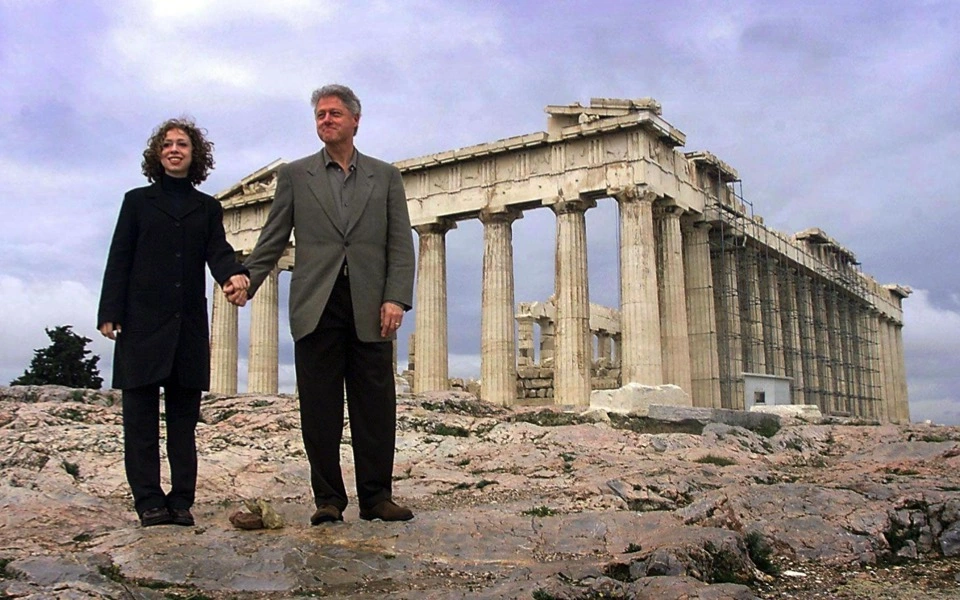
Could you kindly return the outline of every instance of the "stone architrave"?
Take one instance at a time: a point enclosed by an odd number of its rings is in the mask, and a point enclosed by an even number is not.
[[[592,347],[590,341],[585,211],[595,205],[595,201],[579,199],[555,203],[552,207],[557,216],[556,263],[555,291],[556,295],[556,346],[554,362],[554,400],[557,405],[589,406],[591,387],[591,365]]]
[[[694,406],[709,408],[720,408],[720,380],[717,341],[717,330],[709,240],[710,225],[704,221],[683,226],[683,256],[690,354],[692,397]]]
[[[252,300],[250,328],[248,375],[248,392],[274,395],[278,393],[278,340],[279,332],[278,291],[278,270],[273,270],[265,279]]]
[[[210,346],[211,358],[211,371],[210,392],[224,394],[237,394],[238,344],[238,311],[236,306],[227,301],[223,293],[215,287],[213,297],[212,321]]]
[[[781,308],[778,290],[779,284],[779,264],[776,258],[767,256],[760,267],[761,277],[761,283],[760,296],[762,305],[764,354],[768,372],[781,377],[786,375],[784,356],[783,329],[780,318],[781,314]]]
[[[760,294],[760,282],[759,259],[757,250],[750,246],[745,246],[742,251],[739,275],[739,285],[741,306],[744,362],[744,369],[748,372],[762,374],[767,373],[766,360],[764,349],[764,327]]]
[[[496,212],[481,212],[480,219],[484,225],[484,248],[482,273],[481,336],[481,394],[484,401],[505,406],[516,404],[517,396],[514,303],[514,275],[512,233],[512,222],[523,215],[519,211]]]
[[[418,345],[417,365],[414,374],[414,392],[419,393],[433,391],[443,391],[449,388],[448,361],[448,331],[445,234],[457,225],[452,220],[441,219],[434,223],[414,227],[419,237],[419,251],[418,260],[416,337]]]
[[[653,205],[658,196],[650,191],[631,188],[614,195],[618,203],[620,214],[620,245],[621,331],[622,341],[620,358],[622,384],[637,383],[648,385],[661,385],[663,375],[655,243],[654,238]]]
[[[658,290],[662,357],[662,381],[668,384],[677,385],[687,393],[689,398],[692,393],[690,358],[690,346],[688,328],[681,225],[680,220],[682,209],[674,206],[658,207],[656,223],[659,231],[658,260],[661,266]]]

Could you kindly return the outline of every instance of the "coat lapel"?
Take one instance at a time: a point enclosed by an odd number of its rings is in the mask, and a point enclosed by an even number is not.
[[[306,169],[309,176],[306,181],[306,185],[314,195],[329,219],[340,233],[344,233],[339,213],[335,204],[327,175],[322,152],[319,152],[312,156]]]
[[[357,176],[353,206],[351,208],[347,224],[346,233],[349,233],[356,224],[363,212],[372,194],[374,187],[374,174],[367,163],[366,157],[358,151],[356,176]]]
[[[175,219],[181,220],[195,210],[199,209],[202,205],[202,195],[196,189],[192,189],[190,194],[179,204],[164,196],[159,182],[155,182],[147,189],[146,194],[148,201],[160,211]]]

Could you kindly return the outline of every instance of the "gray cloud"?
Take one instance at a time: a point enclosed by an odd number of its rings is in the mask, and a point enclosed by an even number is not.
[[[0,277],[7,307],[0,328],[6,347],[0,359],[0,380],[18,376],[44,338],[43,327],[69,322],[86,328],[94,313],[106,249],[123,192],[144,182],[139,173],[140,152],[152,127],[168,116],[191,113],[215,141],[218,167],[202,188],[214,194],[277,158],[293,159],[317,149],[307,98],[313,87],[336,79],[354,86],[365,103],[358,145],[369,154],[397,160],[545,129],[544,105],[589,101],[591,96],[656,97],[663,105],[665,119],[688,134],[687,150],[709,149],[740,171],[745,197],[772,227],[790,232],[817,225],[855,252],[868,274],[923,290],[905,301],[908,372],[915,414],[960,422],[958,383],[949,372],[960,355],[942,324],[960,316],[960,280],[956,270],[959,173],[952,162],[960,153],[960,9],[953,3],[740,2],[722,7],[695,2],[654,3],[639,11],[629,3],[500,3],[448,2],[327,4],[292,0],[180,3],[104,1],[75,6],[58,3],[0,3],[0,167],[5,183]],[[482,227],[466,224],[448,236],[450,339],[458,370],[478,364]],[[529,213],[514,225],[517,301],[546,299],[553,286],[553,216],[547,209]],[[616,303],[616,204],[606,201],[587,214],[591,298],[608,306]],[[281,335],[284,371],[292,390],[291,343]],[[110,347],[97,340],[97,350],[109,354]],[[400,334],[413,331],[410,318]]]

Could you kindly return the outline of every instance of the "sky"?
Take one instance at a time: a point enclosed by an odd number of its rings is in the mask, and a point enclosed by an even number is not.
[[[201,189],[213,195],[276,159],[293,160],[319,149],[308,99],[312,89],[333,81],[351,86],[364,103],[357,148],[391,162],[546,129],[546,105],[588,103],[592,97],[656,98],[664,119],[687,135],[684,151],[709,150],[739,171],[744,198],[769,227],[789,233],[817,226],[855,254],[865,272],[882,282],[909,286],[914,292],[904,302],[904,348],[912,419],[960,425],[960,167],[960,3],[899,0],[849,1],[506,1],[142,0],[0,0],[0,216],[0,385],[22,374],[36,350],[50,344],[43,329],[68,324],[88,338],[109,384],[113,347],[96,330],[96,311],[108,245],[124,191],[145,184],[139,165],[151,129],[167,118],[188,114],[207,130],[215,146],[216,168]],[[450,375],[478,376],[482,224],[466,221],[447,234]],[[544,300],[552,293],[554,217],[546,210],[529,211],[514,225],[516,302]],[[615,201],[603,200],[587,213],[590,300],[609,306],[617,305]],[[292,349],[284,305],[281,309],[281,391],[293,390]],[[245,390],[248,314],[240,313],[240,388]],[[416,312],[400,329],[402,362]],[[282,303],[290,279],[281,276]]]

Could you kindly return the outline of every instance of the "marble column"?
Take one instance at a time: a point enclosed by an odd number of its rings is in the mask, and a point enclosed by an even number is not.
[[[238,312],[237,307],[227,301],[219,286],[215,286],[213,293],[213,303],[210,347],[211,363],[211,372],[210,391],[219,394],[237,394],[238,353]]]
[[[658,258],[661,265],[658,290],[662,359],[662,382],[677,385],[692,397],[691,371],[683,256],[682,235],[680,219],[682,211],[679,207],[666,206],[657,209],[656,223],[659,231]]]
[[[264,280],[253,299],[251,308],[250,333],[248,363],[248,392],[273,395],[278,394],[278,321],[279,317],[278,306],[278,270],[273,270]]]
[[[818,396],[821,411],[826,414],[835,412],[834,392],[829,334],[828,329],[826,301],[822,281],[811,279],[811,294],[813,302],[814,331],[816,346],[816,358],[820,388]]]
[[[585,211],[596,205],[593,201],[581,199],[556,203],[552,207],[557,216],[556,261],[555,293],[556,297],[556,351],[554,363],[554,402],[561,405],[588,406],[591,392],[591,365],[592,349],[589,325],[589,291],[588,286]]]
[[[800,319],[797,306],[796,273],[791,269],[782,271],[778,288],[780,310],[784,347],[784,363],[785,375],[791,379],[792,404],[806,404],[805,382],[800,329]]]
[[[514,273],[512,235],[512,222],[523,215],[519,212],[508,211],[499,213],[481,212],[480,219],[484,225],[484,249],[482,269],[481,340],[481,394],[484,401],[504,406],[510,406],[516,403],[517,385],[514,306]]]
[[[801,360],[804,379],[804,403],[823,407],[823,397],[821,392],[819,374],[820,370],[817,358],[816,324],[814,316],[814,306],[811,280],[807,274],[798,271],[796,279],[798,323],[799,327]]]
[[[851,379],[850,364],[850,333],[848,325],[849,314],[848,305],[845,297],[837,291],[832,294],[834,298],[834,317],[837,323],[835,329],[838,339],[834,346],[834,350],[838,389],[838,403],[841,410],[849,414],[854,415],[853,397],[854,393]]]
[[[704,221],[683,226],[683,255],[691,372],[691,395],[695,407],[721,408],[716,315],[714,297],[712,268],[710,258],[709,235],[710,225]]]
[[[750,246],[745,246],[742,250],[741,267],[739,271],[739,284],[742,318],[744,370],[751,373],[763,374],[767,373],[766,360],[764,352],[764,333],[760,292],[760,283],[759,258],[756,249]]]
[[[832,386],[833,410],[840,413],[847,414],[848,410],[845,403],[846,397],[846,383],[844,377],[842,365],[842,337],[839,325],[840,321],[840,311],[838,303],[838,294],[832,283],[825,283],[824,300],[828,340],[827,346],[832,378]]]
[[[787,376],[784,357],[783,331],[781,321],[781,307],[778,289],[780,281],[779,274],[779,262],[776,258],[767,256],[760,266],[761,281],[760,296],[762,305],[761,310],[763,321],[763,343],[765,360],[768,373],[781,377]]]
[[[911,422],[909,410],[909,404],[906,374],[903,342],[902,333],[902,324],[896,323],[893,328],[894,335],[895,363],[898,412],[900,423],[907,424]]]
[[[877,337],[877,326],[879,312],[872,306],[868,306],[862,313],[861,330],[864,346],[865,378],[866,400],[869,406],[868,414],[881,422],[885,422],[886,418],[882,403],[881,386],[880,378],[881,368],[879,352],[879,343]]]
[[[657,196],[651,192],[632,189],[616,195],[620,214],[620,287],[622,344],[620,351],[622,384],[633,382],[649,385],[658,385],[662,383],[662,362],[656,257],[652,206]]]
[[[417,292],[417,309],[415,333],[418,345],[417,367],[414,376],[414,389],[416,393],[447,390],[449,386],[448,363],[448,331],[445,236],[448,231],[456,226],[453,221],[442,219],[437,222],[414,227],[419,237]]]
[[[857,414],[867,419],[871,417],[871,404],[869,400],[869,388],[868,373],[869,351],[865,336],[866,336],[864,316],[866,312],[866,307],[858,302],[851,300],[849,317],[852,334],[851,364],[853,381],[856,390]]]
[[[890,413],[893,417],[895,423],[903,424],[900,406],[900,394],[898,378],[899,374],[896,346],[896,331],[897,325],[893,320],[887,320],[885,330],[887,338],[886,342],[888,358],[889,381]]]
[[[712,257],[713,263],[714,289],[717,319],[719,367],[721,387],[721,404],[723,408],[744,409],[743,386],[743,358],[740,307],[740,295],[738,282],[739,260],[739,247],[737,241],[731,238],[722,240],[720,250]]]

